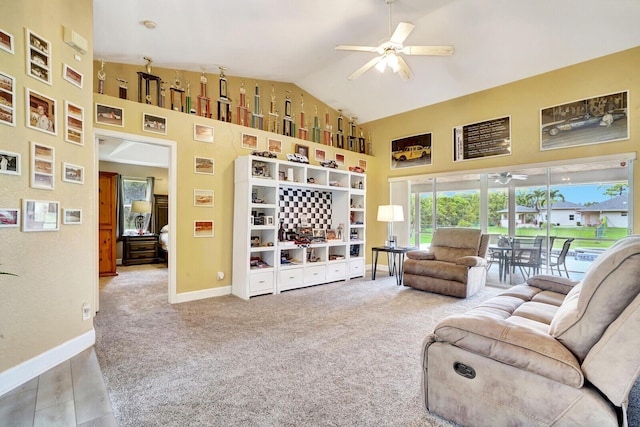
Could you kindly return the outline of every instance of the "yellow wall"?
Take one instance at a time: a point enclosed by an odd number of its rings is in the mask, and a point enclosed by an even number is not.
[[[0,175],[0,208],[21,208],[22,199],[58,201],[61,208],[81,208],[83,214],[82,225],[60,225],[60,231],[25,233],[19,228],[0,228],[0,270],[12,272],[21,277],[0,276],[0,372],[93,330],[92,320],[82,321],[82,303],[92,303],[97,285],[97,245],[95,152],[92,140],[92,83],[93,67],[91,53],[81,56],[81,62],[74,58],[75,50],[63,43],[63,25],[71,27],[89,41],[89,52],[93,50],[92,0],[69,1],[63,0],[1,1],[0,28],[14,36],[14,55],[0,50],[0,71],[16,78],[16,127],[0,124],[1,149],[21,154],[22,175],[18,176]],[[56,100],[57,137],[25,127],[25,86]],[[25,26],[52,44],[52,85],[45,84],[27,75],[25,65]],[[32,140],[55,148],[55,190],[30,188],[30,144]],[[84,108],[85,145],[81,146],[64,142],[64,100],[68,100]],[[85,167],[84,185],[63,182],[61,178],[62,161]],[[62,79],[63,62],[85,75],[84,88],[80,89]]]
[[[314,148],[326,150],[327,158],[334,158],[336,152],[345,155],[345,167],[357,165],[359,159],[371,160],[370,156],[352,152],[233,124],[200,117],[106,95],[94,94],[94,102],[124,109],[124,128],[94,123],[96,128],[177,141],[177,182],[176,255],[176,294],[204,290],[231,285],[232,247],[234,161],[237,157],[250,154],[252,150],[242,147],[242,134],[247,133],[258,136],[258,150],[266,150],[267,138],[281,139],[283,152],[277,158],[286,159],[285,153],[295,153],[295,144],[302,144],[310,147],[310,164],[319,164],[314,159]],[[167,135],[161,135],[141,131],[143,112],[154,114],[167,118]],[[213,208],[193,207],[193,189],[214,189],[215,204]],[[195,220],[214,220],[214,238],[193,238],[193,225]],[[215,140],[213,144],[193,140],[194,122],[214,127]],[[194,160],[195,156],[213,158],[215,162],[215,172],[213,176],[194,173]],[[220,271],[225,272],[225,278],[219,282],[215,275]]]
[[[373,156],[369,164],[368,186],[382,191],[368,192],[367,242],[371,245],[385,241],[386,224],[376,224],[376,206],[389,203],[389,178],[404,176],[490,168],[501,170],[519,165],[623,153],[638,152],[640,128],[638,114],[640,107],[640,77],[636,67],[640,62],[640,47],[632,49],[459,98],[414,110],[406,113],[366,123],[374,141]],[[628,119],[630,123],[630,139],[623,141],[544,151],[540,151],[540,109],[566,102],[629,90]],[[511,115],[512,154],[508,156],[457,162],[453,162],[452,128],[456,126],[488,120]],[[431,166],[390,170],[390,141],[405,136],[432,132],[433,161]],[[634,215],[634,230],[640,230],[640,215]],[[634,212],[640,212],[640,197],[634,200]],[[635,169],[634,185],[639,185],[640,170]]]

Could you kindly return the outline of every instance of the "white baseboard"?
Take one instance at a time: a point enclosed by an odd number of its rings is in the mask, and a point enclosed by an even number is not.
[[[217,297],[231,294],[231,286],[223,286],[225,287],[220,287],[190,292],[176,294],[176,302],[179,303],[192,301],[214,297]]]
[[[69,359],[95,344],[95,330],[93,328],[88,332],[64,343],[18,365],[0,373],[0,396],[13,389],[27,382],[63,362]]]

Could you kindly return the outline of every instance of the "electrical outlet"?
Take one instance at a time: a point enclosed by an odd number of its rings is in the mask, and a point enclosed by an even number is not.
[[[89,320],[91,317],[91,307],[89,304],[85,303],[84,303],[82,307],[82,316],[83,320]]]
[[[217,275],[217,279],[220,280],[224,279],[224,272],[218,272]]]

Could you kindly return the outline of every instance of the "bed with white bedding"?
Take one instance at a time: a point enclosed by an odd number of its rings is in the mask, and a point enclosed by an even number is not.
[[[168,224],[162,227],[160,231],[158,240],[159,244],[159,257],[165,261],[169,260],[168,259],[169,247],[169,228]]]

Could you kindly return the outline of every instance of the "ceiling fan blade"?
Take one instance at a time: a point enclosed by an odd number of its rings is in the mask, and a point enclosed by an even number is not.
[[[348,79],[351,80],[355,79],[374,66],[383,59],[383,55],[378,57],[374,58],[361,67],[349,76]]]
[[[378,48],[378,47],[363,46],[351,45],[339,45],[334,48],[337,50],[361,51],[368,52],[376,52]]]
[[[402,49],[402,53],[409,55],[426,55],[449,56],[455,52],[453,46],[406,46]]]
[[[390,42],[400,44],[402,44],[412,31],[415,27],[413,24],[405,22],[400,22],[397,26],[393,34],[390,39]]]
[[[398,68],[399,66],[398,74],[405,80],[409,80],[413,78],[413,74],[411,70],[405,60],[400,56],[398,56]]]

